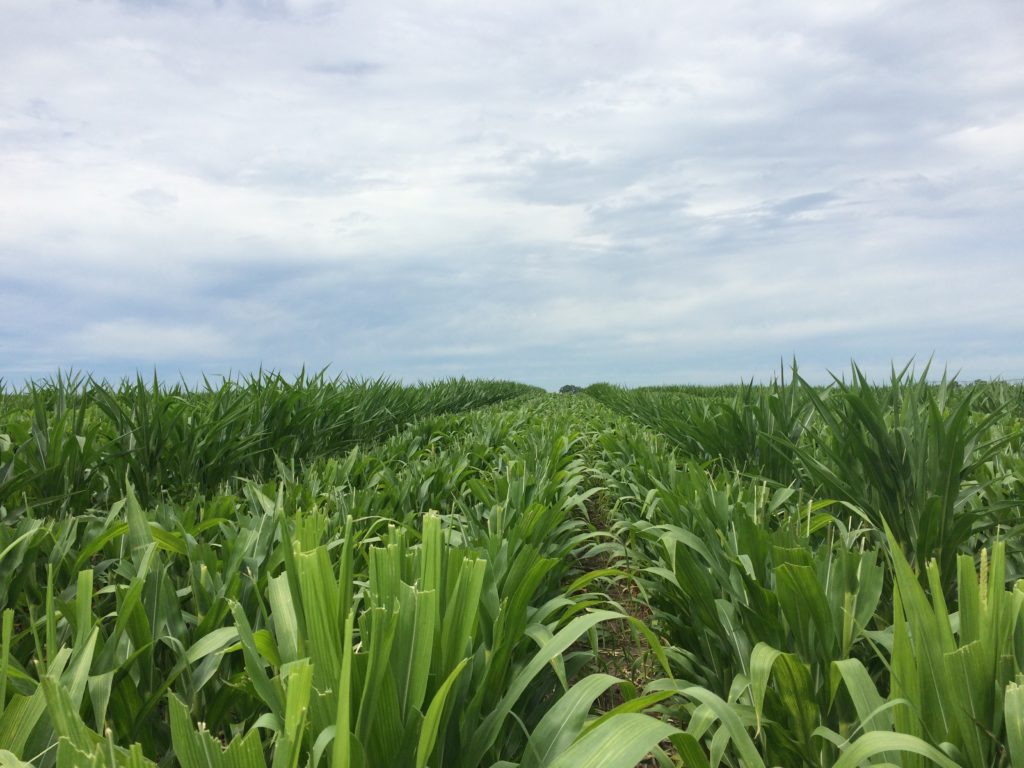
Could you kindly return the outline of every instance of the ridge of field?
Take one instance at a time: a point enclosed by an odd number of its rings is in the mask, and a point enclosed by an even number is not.
[[[214,430],[219,392],[167,394],[158,384],[126,383],[116,393],[134,414],[159,414],[161,441],[139,440],[143,420],[119,422],[78,384],[62,384],[63,399],[30,391],[0,401],[0,462],[18,494],[0,494],[0,765],[365,766],[792,766],[1024,766],[1024,546],[1020,511],[1024,495],[1021,388],[997,382],[963,386],[896,371],[886,387],[873,386],[854,366],[850,382],[814,388],[798,377],[716,394],[592,386],[582,395],[549,395],[506,383],[449,382],[449,395],[367,387],[364,407],[310,385],[269,396],[254,386],[247,396],[295,406],[313,426],[319,401],[355,422],[343,430],[282,430],[260,453],[231,452],[232,430]],[[200,474],[195,457],[220,456],[214,445],[256,471]],[[124,457],[142,445],[159,445],[155,464]],[[292,422],[253,419],[262,409],[238,407],[238,425]],[[69,469],[77,445],[107,445]],[[48,454],[35,430],[66,447]],[[161,473],[139,492],[147,470]]]

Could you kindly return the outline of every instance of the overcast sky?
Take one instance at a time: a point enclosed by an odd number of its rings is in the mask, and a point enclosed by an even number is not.
[[[109,376],[156,368],[165,375],[330,365],[335,373],[416,379],[455,375],[513,378],[539,384],[722,382],[765,376],[794,354],[812,379],[847,368],[852,357],[874,372],[915,356],[973,377],[1024,377],[1024,4],[1020,0],[796,2],[321,2],[310,0],[79,2],[3,0],[0,10],[0,376],[13,383],[70,367]]]

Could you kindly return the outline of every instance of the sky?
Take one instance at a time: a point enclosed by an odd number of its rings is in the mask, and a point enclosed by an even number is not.
[[[515,379],[553,388],[569,383],[716,383],[765,378],[794,356],[812,381],[848,369],[851,359],[878,376],[912,358],[973,377],[1024,377],[1024,4],[1018,0],[741,2],[454,1],[182,0],[90,1],[4,0],[0,6],[0,375],[9,385],[71,368],[110,377],[156,370],[168,377],[328,366],[336,374],[419,380],[458,375]]]

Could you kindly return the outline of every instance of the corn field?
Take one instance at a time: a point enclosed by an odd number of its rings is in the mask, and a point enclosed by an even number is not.
[[[0,766],[180,766],[187,768],[629,768],[635,766],[1024,768],[1024,387],[1004,382],[963,383],[904,368],[878,384],[855,367],[825,387],[806,383],[795,366],[768,385],[626,389],[602,383],[560,396],[512,382],[452,380],[417,385],[267,373],[195,386],[139,379],[112,384],[70,374],[0,391]]]

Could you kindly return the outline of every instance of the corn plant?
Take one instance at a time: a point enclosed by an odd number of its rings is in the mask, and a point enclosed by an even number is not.
[[[766,477],[787,484],[796,476],[794,451],[812,415],[811,402],[800,385],[797,366],[794,361],[789,381],[784,370],[766,386],[756,386],[751,382],[727,390],[720,396],[695,395],[692,388],[682,389],[651,388],[639,390],[626,390],[606,385],[588,387],[589,394],[618,411],[631,415],[650,428],[665,435],[687,456],[702,461],[718,461],[729,471],[739,471]]]
[[[955,390],[946,378],[934,387],[927,382],[927,369],[915,380],[907,367],[893,373],[887,388],[874,387],[855,365],[850,385],[837,378],[835,392],[824,398],[805,382],[806,391],[823,425],[812,446],[796,447],[802,469],[821,495],[844,501],[857,509],[880,533],[885,525],[921,574],[929,558],[937,557],[942,574],[953,574],[957,555],[971,544],[976,535],[995,522],[984,508],[973,504],[991,480],[980,482],[976,479],[979,469],[996,456],[1009,435],[990,436],[990,429],[1002,414],[1000,410],[979,416],[972,412],[973,392],[954,397]]]

